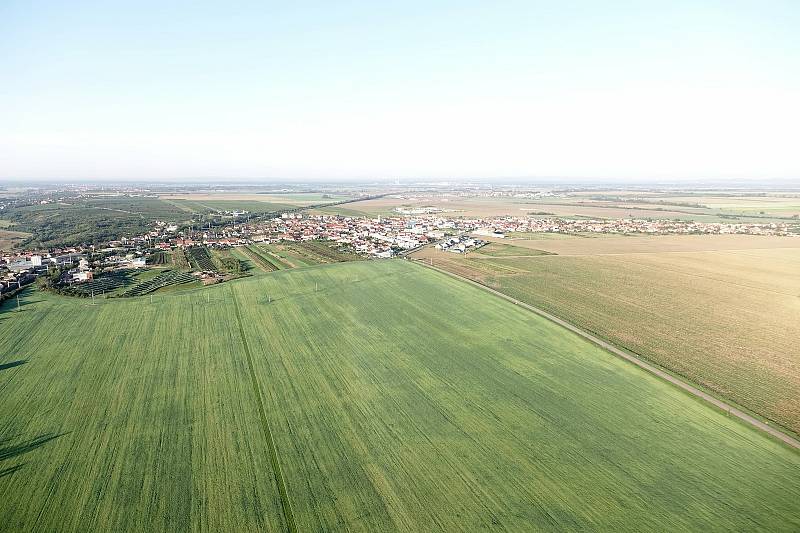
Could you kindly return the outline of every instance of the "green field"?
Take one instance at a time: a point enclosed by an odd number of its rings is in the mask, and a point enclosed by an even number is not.
[[[240,248],[240,252],[245,255],[248,259],[260,269],[265,272],[270,272],[291,267],[278,256],[263,246],[250,245]]]
[[[352,204],[347,204],[330,206],[326,207],[326,206],[314,208],[308,211],[313,214],[340,215],[341,216],[358,218],[371,216],[371,213],[350,208]]]
[[[269,192],[264,194],[272,198],[289,202],[307,204],[305,205],[322,204],[343,201],[353,198],[352,196],[344,194],[332,193],[309,193],[305,192],[293,193],[287,193]]]
[[[293,204],[279,203],[263,201],[233,200],[206,200],[198,201],[178,199],[164,200],[173,204],[177,207],[191,212],[205,214],[212,214],[227,211],[247,211],[254,214],[273,212],[297,208]]]
[[[531,257],[484,256],[483,248],[467,257],[430,250],[414,255],[450,271],[482,283],[522,301],[537,306],[665,368],[785,428],[800,434],[800,346],[795,339],[800,338],[800,239],[734,236],[692,236],[554,240],[550,241],[516,241],[517,248],[544,249],[559,255]]]
[[[474,530],[739,530],[787,531],[800,529],[800,455],[547,321],[472,286],[406,261],[363,261],[281,271],[206,288],[145,298],[103,300],[95,307],[82,300],[35,292],[27,292],[21,312],[7,303],[0,312],[0,529],[23,531],[173,530],[279,531],[294,523],[298,531],[341,530],[385,531]]]
[[[322,241],[307,241],[303,242],[283,242],[279,244],[262,244],[239,247],[239,252],[242,257],[246,257],[249,263],[257,267],[260,272],[270,272],[292,268],[299,268],[323,264],[362,260],[362,257],[344,250],[334,242]]]

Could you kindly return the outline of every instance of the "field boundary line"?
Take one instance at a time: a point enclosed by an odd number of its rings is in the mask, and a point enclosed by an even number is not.
[[[251,352],[245,336],[242,319],[239,309],[239,303],[232,286],[231,291],[238,327],[244,348],[246,356],[252,386],[256,397],[261,425],[268,446],[275,479],[277,484],[282,507],[288,530],[293,533],[298,531],[282,470],[278,458],[277,448],[265,411],[262,394],[253,366]]]
[[[411,262],[473,285],[516,305],[524,308],[565,328],[609,352],[674,385],[691,395],[703,400],[758,429],[778,439],[784,443],[796,449],[800,449],[800,441],[778,429],[711,395],[635,356],[562,319],[539,308],[516,299],[479,282],[420,261],[412,260]]]
[[[255,264],[257,268],[266,273],[272,272],[277,269],[268,270],[265,264],[265,259],[259,254],[250,249],[249,246],[242,246],[238,249],[241,249],[243,254]]]

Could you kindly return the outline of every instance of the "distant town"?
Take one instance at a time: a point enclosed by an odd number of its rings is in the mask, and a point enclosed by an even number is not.
[[[79,284],[92,280],[97,274],[118,269],[140,269],[148,267],[148,257],[157,252],[197,247],[224,248],[263,243],[300,242],[318,240],[328,241],[349,252],[370,258],[382,259],[404,254],[430,244],[441,250],[454,253],[464,253],[485,243],[485,238],[498,239],[524,234],[531,239],[537,234],[573,234],[668,235],[727,234],[800,237],[795,231],[795,226],[784,223],[717,223],[669,220],[651,220],[630,218],[613,220],[518,216],[482,217],[449,217],[434,208],[418,208],[397,208],[392,216],[362,217],[306,214],[300,211],[280,213],[269,218],[250,217],[247,211],[223,213],[234,221],[221,227],[195,228],[157,221],[149,232],[133,237],[111,240],[102,245],[89,245],[36,250],[20,250],[0,256],[0,294],[20,289],[41,275],[59,269],[59,285]],[[210,274],[197,271],[198,278],[206,279]]]

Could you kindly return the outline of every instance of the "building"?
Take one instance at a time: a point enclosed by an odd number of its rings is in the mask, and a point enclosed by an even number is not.
[[[83,282],[88,281],[93,279],[93,272],[89,270],[85,271],[79,271],[73,275],[73,280],[79,282]]]

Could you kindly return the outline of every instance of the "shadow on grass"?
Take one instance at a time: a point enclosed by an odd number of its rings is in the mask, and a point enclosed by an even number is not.
[[[19,360],[6,363],[0,363],[0,371],[19,366],[26,364],[29,361],[26,359],[24,360]]]
[[[10,475],[19,470],[28,463],[24,463],[4,469],[0,469],[0,478]]]
[[[33,286],[30,284],[22,288],[22,290],[14,296],[8,297],[0,302],[0,315],[4,315],[13,311],[14,312],[24,311],[23,308],[32,304],[37,303],[42,301],[41,296],[33,290]],[[17,296],[19,296],[19,305],[17,302]]]
[[[0,462],[9,460],[32,451],[65,434],[46,433],[29,440],[14,443],[12,438],[8,438],[0,440]],[[0,478],[11,475],[25,466],[26,462],[5,468],[0,467]]]

